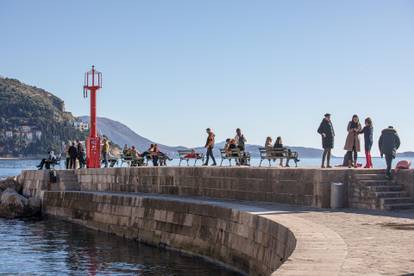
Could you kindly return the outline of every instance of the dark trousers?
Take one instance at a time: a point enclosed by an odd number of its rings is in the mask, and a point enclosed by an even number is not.
[[[105,168],[108,168],[108,153],[104,152],[103,155],[103,161],[105,165]]]
[[[44,166],[46,169],[50,169],[50,167],[51,161],[46,159],[42,159],[40,164],[38,166],[39,170],[42,170]]]
[[[158,166],[158,159],[159,159],[157,155],[156,155],[152,156],[153,167],[154,166]]]
[[[348,151],[347,153],[348,159],[348,165],[352,165],[356,167],[357,165],[358,154],[355,148],[354,147],[352,151]]]
[[[77,158],[75,157],[71,157],[70,160],[70,169],[76,169],[76,162]]]
[[[70,157],[66,157],[66,169],[69,169],[70,163]]]
[[[206,163],[204,164],[208,165],[209,161],[210,156],[213,162],[213,164],[216,164],[216,161],[213,154],[213,148],[209,147],[207,148],[206,159]]]
[[[322,160],[322,165],[323,167],[325,163],[325,159],[327,163],[327,166],[330,166],[331,154],[331,148],[325,148],[323,153]]]
[[[85,162],[84,158],[82,157],[84,156],[78,156],[79,166],[80,168],[84,168]]]
[[[394,158],[392,155],[389,155],[385,154],[386,166],[387,164],[386,172],[387,176],[391,176],[392,162]]]

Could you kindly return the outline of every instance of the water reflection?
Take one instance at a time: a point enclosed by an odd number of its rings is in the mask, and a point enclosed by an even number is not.
[[[202,259],[186,256],[179,253],[152,247],[104,233],[93,231],[77,225],[55,220],[34,221],[6,220],[0,219],[0,274],[43,274],[55,275],[59,274],[82,275],[106,275],[110,274],[121,275],[238,275],[219,266],[209,263]]]

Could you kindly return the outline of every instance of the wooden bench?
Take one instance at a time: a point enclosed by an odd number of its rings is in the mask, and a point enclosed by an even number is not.
[[[158,162],[159,166],[167,166],[167,160],[170,160],[169,156],[160,152],[159,151],[157,155],[158,159]],[[153,159],[154,153],[152,153],[146,156],[146,165],[148,165],[149,161]]]
[[[180,158],[179,165],[180,167],[182,161],[186,161],[187,162],[187,166],[189,166],[189,162],[190,160],[194,160],[194,166],[196,166],[197,161],[200,160],[202,161],[200,162],[204,162],[204,154],[202,153],[197,153],[197,151],[195,156],[189,156],[194,153],[193,152],[192,150],[178,150],[179,160]]]
[[[269,148],[259,148],[260,156],[260,163],[259,168],[264,160],[268,160],[269,164],[270,167],[271,165],[271,161],[281,160],[282,163],[285,158],[286,162],[286,166],[289,167],[289,162],[290,160],[294,160],[296,168],[298,165],[299,160],[298,157],[299,157],[298,153],[289,149],[285,148],[281,149]]]
[[[128,155],[121,155],[121,168],[125,162],[129,168],[130,167],[142,166],[146,165],[145,161],[143,157],[135,157]]]
[[[250,153],[243,151],[242,151],[238,148],[234,148],[236,149],[231,149],[227,151],[224,149],[220,149],[221,161],[220,166],[222,166],[224,160],[228,160],[229,162],[229,166],[232,166],[232,162],[233,158],[237,166],[238,165],[245,165],[250,166]]]
[[[60,166],[61,158],[61,157],[59,154],[55,159],[51,160],[45,160],[44,167],[46,169],[55,169],[55,166]]]

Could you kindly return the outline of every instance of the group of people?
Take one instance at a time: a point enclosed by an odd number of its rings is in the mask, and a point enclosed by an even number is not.
[[[358,154],[361,150],[360,134],[364,136],[364,148],[366,160],[365,168],[373,168],[371,151],[374,141],[373,133],[374,131],[372,118],[366,117],[363,128],[357,115],[353,115],[347,126],[347,136],[344,148],[346,152],[342,166],[352,167],[356,168],[362,166],[358,162]],[[387,167],[387,176],[391,177],[392,160],[396,158],[396,152],[400,145],[400,140],[396,130],[391,125],[382,131],[378,143],[381,157],[385,156]],[[321,135],[323,151],[321,168],[331,168],[331,152],[334,146],[335,131],[331,119],[331,114],[327,113],[320,124],[317,132]],[[131,158],[132,162],[136,162],[140,159],[152,160],[153,166],[165,165],[165,160],[170,158],[160,151],[157,144],[151,144],[148,150],[141,153],[133,146],[129,147],[126,144],[123,149],[123,156]],[[85,149],[81,141],[77,140],[69,143],[65,145],[66,163],[66,169],[76,169],[78,164],[80,168],[84,168],[86,163],[86,158]],[[237,128],[234,138],[227,138],[224,148],[227,154],[233,154],[233,149],[239,149],[241,153],[245,154],[245,147],[247,140],[240,128]],[[207,139],[205,145],[206,151],[206,160],[203,166],[208,166],[211,157],[213,167],[217,165],[213,152],[215,141],[215,135],[211,129],[207,128]],[[284,149],[282,139],[279,135],[274,144],[271,137],[267,137],[265,143],[265,148],[270,149]],[[108,139],[104,138],[102,148],[102,163],[108,168],[110,147]],[[57,160],[52,150],[47,158],[43,159],[37,167],[41,170],[44,166],[48,167]],[[240,158],[238,164],[243,165],[243,158]],[[280,165],[283,166],[281,158]],[[286,166],[290,166],[287,162]]]
[[[267,149],[273,149],[280,150],[280,151],[285,149],[284,145],[283,144],[282,137],[280,136],[277,137],[275,143],[273,143],[273,139],[270,136],[266,138],[266,139],[264,147]],[[289,167],[289,164],[290,158],[286,158],[286,167]],[[280,166],[283,167],[283,158],[280,158]],[[299,162],[299,160],[296,156],[295,158],[294,156],[295,162]],[[289,149],[287,149],[289,155],[291,154],[291,150]],[[279,156],[277,155],[275,155],[275,157],[279,157],[284,156],[279,154]]]
[[[165,165],[166,159],[171,160],[167,155],[160,151],[158,145],[156,144],[151,144],[149,148],[145,151],[141,153],[139,151],[134,145],[130,147],[126,144],[125,143],[123,150],[123,156],[131,159],[131,165],[134,166],[140,165],[139,163],[141,158],[143,159],[152,160],[153,166]]]
[[[373,133],[373,122],[371,118],[366,118],[364,122],[364,128],[361,124],[358,115],[354,115],[347,126],[347,136],[344,148],[346,152],[342,166],[354,167],[356,168],[360,166],[357,161],[358,159],[358,154],[361,150],[360,134],[364,134],[364,146],[366,161],[364,168],[373,168],[371,150],[374,142]],[[379,148],[381,157],[385,156],[387,167],[387,177],[391,178],[392,161],[396,156],[396,152],[400,145],[400,140],[396,130],[391,125],[389,127],[383,130],[379,139]],[[323,154],[321,168],[331,168],[331,151],[334,147],[334,141],[335,133],[331,119],[331,114],[326,113],[317,131],[321,135],[322,139]]]
[[[243,158],[246,154],[245,147],[247,140],[245,136],[242,132],[240,128],[236,128],[236,133],[234,138],[227,138],[224,148],[225,152],[229,155],[234,154],[234,149],[239,149],[240,153],[242,154],[240,158],[237,163],[239,165],[244,165],[245,158]],[[210,157],[213,161],[212,166],[216,166],[216,162],[214,156],[213,151],[215,139],[215,135],[210,128],[207,128],[206,131],[208,135],[205,147],[207,149],[206,156],[206,162],[202,165],[207,166],[209,162]],[[267,137],[265,143],[264,147],[267,149],[277,149],[282,150],[286,148],[283,145],[282,139],[279,135],[274,144],[271,137]],[[283,158],[280,158],[280,166],[283,166]],[[289,167],[289,159],[287,157],[286,166]],[[276,159],[281,156],[275,156],[275,160]]]
[[[227,154],[232,154],[232,150],[237,149],[239,149],[244,155],[245,149],[245,143],[248,141],[242,133],[240,128],[237,128],[236,131],[235,137],[226,139],[226,142],[224,148]],[[210,157],[213,161],[212,166],[216,166],[217,165],[213,152],[215,141],[215,135],[211,129],[207,127],[206,131],[208,136],[206,141],[205,148],[207,149],[206,154],[206,160],[204,164],[202,165],[207,166],[208,166]],[[244,159],[242,156],[238,161],[238,164],[243,165]]]
[[[79,165],[79,168],[84,168],[86,163],[86,154],[85,149],[81,141],[77,140],[72,142],[70,141],[65,145],[65,149],[66,161],[65,163],[66,169],[76,169]]]

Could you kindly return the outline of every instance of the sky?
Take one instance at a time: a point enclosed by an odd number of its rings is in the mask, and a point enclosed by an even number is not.
[[[413,105],[414,97],[414,1],[351,0],[345,1],[210,0],[96,1],[42,1],[0,0],[0,75],[18,79],[25,83],[46,89],[64,100],[67,110],[77,116],[89,114],[89,99],[82,99],[83,76],[93,63],[103,75],[103,87],[98,94],[98,115],[122,122],[141,135],[163,144],[172,145],[199,146],[205,142],[205,128],[211,127],[220,141],[233,136],[236,128],[241,128],[250,143],[264,144],[266,136],[282,136],[285,145],[321,147],[321,137],[315,132],[325,112],[331,113],[336,135],[334,154],[342,155],[346,136],[346,127],[353,114],[357,114],[363,119],[369,115],[374,121],[374,140],[378,139],[381,129],[391,125],[398,129],[402,142],[401,151],[414,150]],[[378,154],[375,146],[374,155]]]

